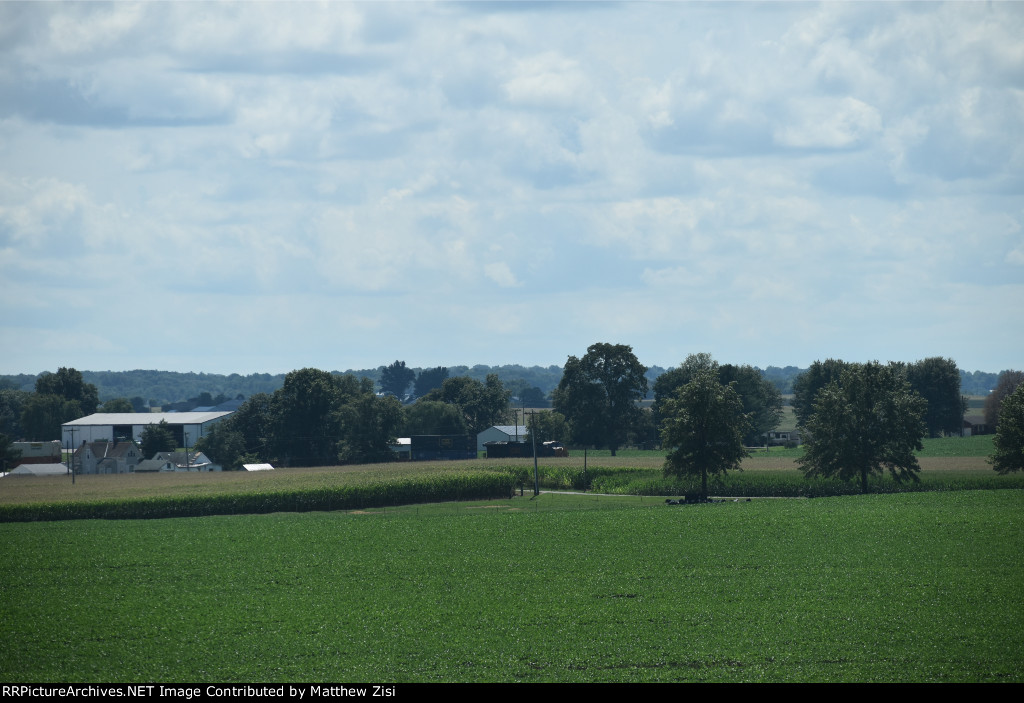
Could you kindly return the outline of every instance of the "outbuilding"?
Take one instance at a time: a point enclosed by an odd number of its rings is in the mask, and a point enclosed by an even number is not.
[[[142,432],[147,426],[166,422],[178,447],[193,447],[196,441],[207,433],[210,427],[231,414],[231,410],[205,412],[147,413],[97,413],[62,424],[62,446],[75,449],[86,443],[102,441],[113,442],[120,440],[130,440],[141,441]]]
[[[504,425],[500,426],[493,426],[484,430],[477,435],[477,451],[485,451],[485,442],[517,442],[524,441],[528,435],[527,428],[523,425]]]

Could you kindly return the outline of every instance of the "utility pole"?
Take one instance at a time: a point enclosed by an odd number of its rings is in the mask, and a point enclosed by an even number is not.
[[[72,483],[75,484],[74,457],[75,446],[74,445],[74,435],[75,427],[73,426],[69,428],[71,435],[68,459],[69,470],[72,476]]]
[[[535,481],[534,492],[535,497],[539,495],[539,485],[538,464],[536,446],[536,432],[530,432],[533,447],[534,469],[534,477]],[[530,410],[531,419],[536,411]],[[525,408],[524,406],[524,425],[525,423]],[[534,422],[535,428],[536,426],[536,422]]]

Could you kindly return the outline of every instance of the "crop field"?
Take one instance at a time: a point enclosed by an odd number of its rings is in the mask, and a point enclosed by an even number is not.
[[[312,493],[354,486],[363,487],[407,481],[427,481],[460,475],[511,471],[532,481],[533,459],[479,460],[472,461],[397,463],[349,466],[290,468],[266,472],[165,473],[106,475],[79,475],[72,485],[70,476],[36,477],[8,477],[0,480],[0,506],[112,500],[124,501],[205,496],[227,496],[239,494]],[[664,451],[620,450],[615,458],[606,450],[589,451],[585,460],[581,451],[568,458],[546,458],[539,460],[543,488],[582,488],[584,461],[588,469],[587,488],[601,489],[600,481],[593,487],[589,482],[604,475],[627,479],[615,482],[612,492],[624,492],[631,479],[658,481],[665,458]],[[925,479],[955,476],[973,481],[974,488],[1024,487],[1021,477],[997,477],[985,459],[994,451],[991,435],[968,438],[926,439],[919,457]],[[743,462],[744,473],[737,475],[732,483],[764,483],[763,472],[775,473],[774,481],[799,487],[804,481],[795,464],[803,449],[774,448],[755,452]]]
[[[549,494],[510,500],[348,512],[220,516],[164,520],[97,520],[0,524],[0,572],[3,576],[2,681],[199,681],[1023,681],[1024,673],[1024,491],[1002,490],[860,496],[801,500],[764,499],[677,507],[646,499]]]

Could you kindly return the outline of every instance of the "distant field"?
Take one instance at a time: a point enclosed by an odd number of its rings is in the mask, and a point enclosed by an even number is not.
[[[1024,491],[969,491],[963,492],[744,502],[678,507],[633,498],[551,495],[509,501],[366,511],[144,520],[0,524],[0,573],[6,575],[0,609],[3,682],[492,681],[653,681],[1013,681],[1024,681]]]
[[[317,491],[352,485],[367,485],[436,476],[448,476],[469,471],[499,471],[512,467],[532,476],[533,459],[481,460],[454,462],[426,462],[281,469],[269,472],[169,473],[77,476],[73,485],[70,476],[44,477],[7,477],[0,480],[0,505],[107,500],[133,500],[159,497],[220,496],[242,493],[259,494],[294,491]],[[920,461],[924,474],[967,475],[997,478],[985,458],[993,451],[992,435],[967,438],[926,439]],[[615,458],[606,450],[587,451],[586,464],[591,473],[622,473],[638,476],[645,473],[653,479],[659,475],[666,455],[657,451],[620,450]],[[801,481],[794,460],[802,454],[802,449],[772,448],[769,452],[758,451],[743,462],[744,474],[779,472],[790,476],[790,481]],[[584,465],[583,453],[578,451],[568,458],[546,458],[540,460],[542,472],[551,475],[568,475],[581,472]],[[573,482],[564,485],[556,482],[546,487],[571,487]],[[1009,483],[1019,477],[1003,477]]]

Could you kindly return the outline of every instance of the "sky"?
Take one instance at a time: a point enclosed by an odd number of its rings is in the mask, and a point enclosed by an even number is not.
[[[68,365],[83,370],[152,369],[217,373],[279,373],[306,366],[332,370],[374,368],[399,359],[414,367],[486,364],[561,365],[599,342],[630,345],[642,364],[672,367],[694,352],[710,352],[720,363],[805,367],[817,359],[908,361],[942,355],[969,371],[1024,367],[1024,3],[395,3],[1,3],[0,21],[0,373],[36,373]]]

